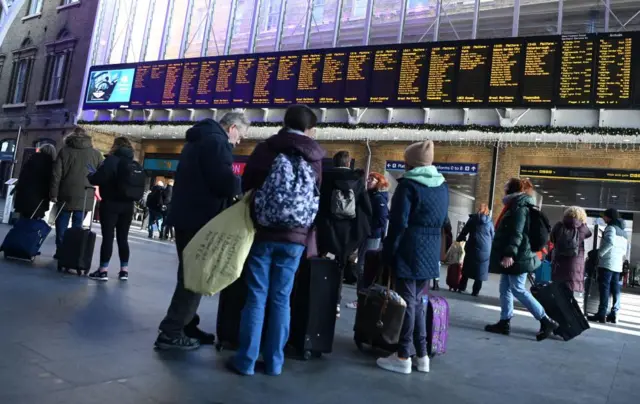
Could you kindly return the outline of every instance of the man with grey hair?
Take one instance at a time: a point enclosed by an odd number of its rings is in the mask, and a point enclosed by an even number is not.
[[[205,333],[198,328],[199,318],[196,313],[202,296],[184,288],[183,277],[182,253],[187,244],[202,227],[231,204],[234,197],[240,194],[240,179],[233,172],[232,164],[233,160],[232,150],[246,135],[250,124],[244,114],[237,112],[231,112],[224,115],[218,123],[210,118],[199,122],[186,132],[186,143],[182,151],[175,178],[169,220],[175,230],[175,239],[179,261],[177,285],[166,316],[160,325],[160,332],[155,343],[157,349],[193,350],[204,344],[214,344],[214,334]]]

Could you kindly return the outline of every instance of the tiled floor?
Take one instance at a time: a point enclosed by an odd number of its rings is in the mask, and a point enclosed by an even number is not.
[[[105,284],[97,284],[85,278],[58,275],[51,258],[53,247],[51,238],[34,265],[0,261],[0,404],[176,403],[231,404],[258,403],[298,404],[327,403],[516,403],[520,404],[561,403],[618,404],[637,402],[640,377],[640,296],[625,296],[625,322],[619,327],[601,326],[568,343],[556,340],[539,343],[534,340],[537,323],[528,315],[518,315],[514,321],[514,334],[509,337],[489,335],[482,331],[484,324],[497,319],[497,300],[490,296],[479,300],[443,292],[450,300],[451,316],[448,354],[432,361],[432,374],[401,376],[375,369],[374,356],[358,353],[352,341],[353,310],[344,309],[338,324],[333,354],[307,362],[289,360],[281,377],[258,376],[245,378],[228,373],[223,366],[229,352],[219,353],[208,347],[189,353],[159,353],[152,349],[157,327],[166,310],[175,282],[176,257],[173,246],[134,235],[132,241],[131,278],[127,284],[115,280],[116,268],[111,271],[112,280]],[[204,328],[215,329],[216,298],[205,298],[200,308]],[[495,295],[496,285],[493,279],[486,287],[484,293]],[[346,288],[345,303],[354,291]],[[4,237],[7,227],[0,227],[0,237]]]

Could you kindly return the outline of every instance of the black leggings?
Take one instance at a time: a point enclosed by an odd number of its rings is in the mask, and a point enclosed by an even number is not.
[[[100,266],[104,268],[108,267],[113,251],[114,230],[117,242],[121,267],[128,266],[130,255],[130,251],[128,241],[128,235],[133,216],[134,207],[132,202],[122,202],[102,201],[99,208],[101,226],[103,239],[100,254]]]

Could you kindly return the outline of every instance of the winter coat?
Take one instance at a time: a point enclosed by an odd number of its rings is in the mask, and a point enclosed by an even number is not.
[[[440,269],[442,230],[447,217],[449,201],[448,187],[443,177],[434,166],[417,167],[406,173],[399,181],[392,199],[388,233],[384,242],[383,253],[384,262],[392,269],[398,278],[418,280],[434,279],[439,277]]]
[[[50,197],[57,200],[59,204],[65,203],[64,210],[71,211],[93,211],[94,194],[86,189],[90,184],[87,177],[91,170],[96,170],[103,159],[102,153],[93,148],[91,136],[73,133],[66,137],[64,146],[59,152],[54,167],[50,190]],[[82,204],[86,196],[86,203]]]
[[[331,253],[335,255],[339,263],[346,266],[349,255],[360,246],[371,233],[372,207],[365,185],[365,173],[361,170],[353,170],[349,168],[332,168],[325,171],[322,186],[320,190],[320,205],[318,215],[316,220],[318,249],[321,254]],[[332,198],[335,190],[353,190],[356,204],[356,217],[352,219],[343,219],[335,217],[331,211]]]
[[[316,183],[319,188],[322,180],[322,162],[325,152],[315,140],[303,134],[282,129],[277,134],[258,144],[249,158],[245,167],[242,179],[242,188],[244,192],[260,189],[270,172],[273,161],[279,154],[296,155],[302,156],[311,166],[316,175]],[[261,241],[289,242],[306,245],[309,228],[285,229],[276,229],[257,226],[256,240]]]
[[[29,217],[40,218],[44,217],[45,212],[49,210],[50,201],[49,196],[52,174],[52,170],[54,162],[50,155],[42,153],[36,153],[25,163],[21,170],[15,190],[15,200],[14,205],[15,211],[19,213],[21,217]]]
[[[88,179],[91,184],[100,188],[100,195],[103,201],[114,202],[119,202],[129,204],[131,201],[123,199],[118,188],[119,174],[120,165],[124,159],[128,164],[134,159],[134,152],[132,148],[121,147],[116,150],[106,158],[93,174],[89,174]]]
[[[370,190],[368,193],[372,209],[371,232],[368,238],[377,239],[382,239],[386,231],[389,215],[389,197],[388,192],[382,192],[375,190]]]
[[[554,256],[552,264],[552,282],[565,282],[573,292],[584,292],[585,247],[584,239],[591,237],[592,233],[586,225],[577,219],[569,217],[565,217],[562,222],[558,222],[554,227],[551,233],[550,238],[551,242],[557,245],[558,240],[563,236],[563,228],[574,229],[578,232],[579,249],[576,257],[566,256],[560,256],[556,253]]]
[[[232,168],[233,158],[232,151],[233,147],[229,142],[228,135],[218,123],[211,119],[206,119],[197,123],[186,132],[186,143],[182,150],[176,174],[172,198],[172,208],[169,216],[169,220],[177,230],[197,231],[231,204],[234,197],[241,193],[239,179],[234,173]]]
[[[490,216],[482,214],[472,214],[459,235],[457,241],[463,241],[468,240],[465,246],[465,257],[463,265],[463,275],[473,280],[487,281],[489,273],[489,264],[493,239],[495,233],[493,224]]]
[[[173,193],[173,186],[171,185],[167,185],[164,190],[163,197],[165,205],[167,205],[167,206],[171,204]]]
[[[598,268],[603,268],[613,272],[621,273],[624,261],[626,258],[628,242],[624,231],[625,223],[620,219],[609,224],[606,228],[602,237],[600,246],[598,251],[599,261]]]
[[[164,194],[165,188],[161,186],[157,185],[151,188],[150,192],[147,197],[146,204],[148,209],[155,212],[162,212],[166,208],[166,204],[164,200]]]
[[[535,271],[540,265],[540,260],[531,248],[529,237],[527,233],[529,217],[529,206],[535,204],[534,200],[531,196],[524,194],[511,194],[505,198],[505,209],[501,219],[497,225],[491,251],[490,264],[490,272],[494,273],[512,275],[519,275]],[[515,261],[513,266],[505,269],[501,264],[501,260],[506,257],[512,257]]]

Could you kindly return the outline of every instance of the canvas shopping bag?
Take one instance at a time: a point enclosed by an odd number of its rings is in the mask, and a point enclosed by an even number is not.
[[[185,288],[202,295],[212,295],[221,291],[240,277],[255,236],[255,229],[250,213],[251,194],[248,194],[241,200],[215,217],[200,230],[189,243],[183,251],[184,281]]]

